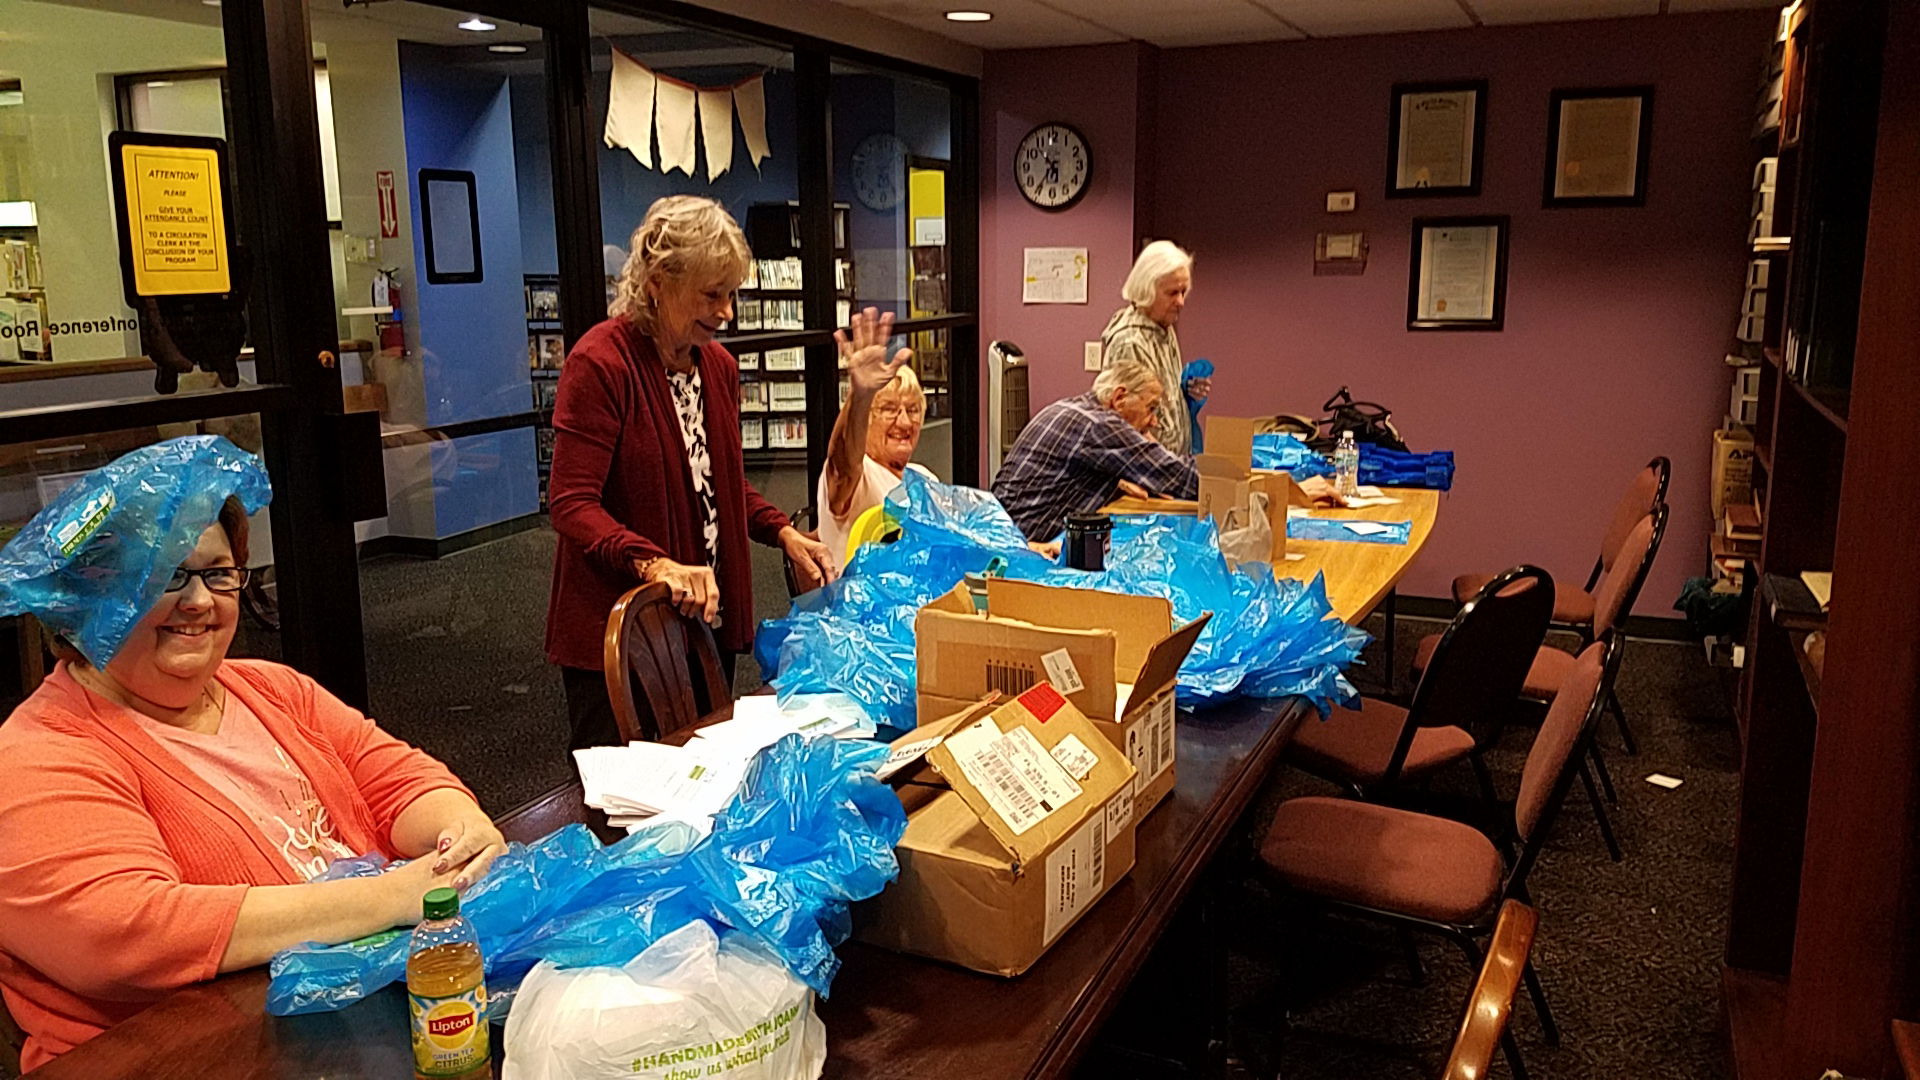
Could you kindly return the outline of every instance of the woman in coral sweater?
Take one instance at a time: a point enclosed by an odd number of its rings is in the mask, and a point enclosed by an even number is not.
[[[173,522],[197,543],[177,568],[166,565],[164,590],[105,663],[93,664],[62,639],[56,669],[0,728],[0,995],[27,1038],[21,1064],[30,1071],[179,987],[263,963],[282,948],[309,941],[339,943],[417,920],[430,887],[470,885],[504,849],[504,839],[460,782],[432,757],[382,732],[374,723],[290,667],[225,658],[239,618],[238,592],[246,584],[247,518],[240,501],[227,497],[214,524]],[[312,882],[337,857],[375,852],[412,862],[379,876]],[[126,542],[123,524],[100,532],[105,543]]]

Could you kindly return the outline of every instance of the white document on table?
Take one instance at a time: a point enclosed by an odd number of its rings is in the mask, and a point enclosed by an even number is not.
[[[751,754],[711,752],[659,743],[633,743],[626,746],[596,747],[573,751],[588,806],[605,811],[614,825],[630,827],[636,823],[664,820],[683,820],[703,832],[710,828],[712,815],[725,807],[742,782]]]
[[[1343,523],[1349,531],[1365,536],[1390,531],[1391,526],[1382,523],[1369,521],[1350,521]]]

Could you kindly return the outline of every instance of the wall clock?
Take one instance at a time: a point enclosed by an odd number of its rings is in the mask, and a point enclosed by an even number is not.
[[[1034,128],[1020,142],[1015,152],[1014,177],[1021,192],[1033,205],[1056,212],[1070,207],[1085,194],[1091,176],[1091,152],[1085,137],[1072,126],[1062,123],[1047,123]]]
[[[899,206],[905,197],[908,148],[898,137],[889,133],[879,133],[867,137],[856,146],[852,158],[852,176],[855,195],[864,206],[876,211],[887,211]]]

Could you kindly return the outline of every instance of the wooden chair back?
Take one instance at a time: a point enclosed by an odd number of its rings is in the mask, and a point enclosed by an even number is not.
[[[560,785],[508,811],[495,820],[495,825],[509,842],[530,844],[567,825],[578,823],[590,824],[591,820],[583,801],[584,793],[577,783]]]
[[[623,741],[653,741],[706,720],[731,717],[732,693],[710,628],[704,622],[683,617],[671,603],[668,585],[653,583],[635,587],[618,600],[609,615],[604,642],[604,669],[614,714]]]
[[[1520,986],[1537,925],[1537,912],[1514,899],[1504,902],[1486,952],[1486,957],[1469,998],[1466,1013],[1440,1080],[1484,1080],[1496,1050],[1506,1039],[1515,994]]]
[[[789,514],[789,519],[794,528],[813,539],[819,539],[812,508],[806,505]],[[790,598],[797,597],[808,591],[796,575],[792,561],[782,558],[782,567],[785,582]]]
[[[1460,608],[1444,631],[1415,688],[1409,707],[1407,722],[1389,760],[1386,780],[1396,780],[1419,726],[1455,726],[1471,732],[1479,746],[1495,738],[1546,635],[1556,592],[1550,574],[1537,567],[1521,564],[1495,577]]]

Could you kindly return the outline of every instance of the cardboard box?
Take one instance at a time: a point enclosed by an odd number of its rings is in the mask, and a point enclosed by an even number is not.
[[[992,700],[924,725],[897,741],[892,778],[908,811],[908,825],[897,849],[899,878],[877,897],[856,907],[856,937],[873,944],[1007,977],[1023,973],[1133,867],[1135,835],[1129,797],[1134,769],[1074,706],[1048,684],[1040,684],[997,708]]]
[[[1716,430],[1713,436],[1713,455],[1710,485],[1710,500],[1712,513],[1717,518],[1723,516],[1727,506],[1751,502],[1754,443],[1750,433]]]
[[[1175,681],[1179,668],[1211,615],[1174,629],[1171,604],[1163,598],[1047,586],[994,578],[987,581],[987,613],[977,614],[963,586],[923,607],[915,623],[919,721],[953,714],[991,692],[1018,693],[1039,682],[1053,685],[1119,750],[1140,775],[1132,793],[1135,818],[1143,817],[1171,791],[1175,781]]]
[[[1279,471],[1253,469],[1253,440],[1261,421],[1251,418],[1209,416],[1205,426],[1204,451],[1193,459],[1198,476],[1198,516],[1211,517],[1224,529],[1228,512],[1246,505],[1249,493],[1259,492],[1267,495],[1267,514],[1274,539],[1272,562],[1285,554],[1287,511],[1288,506],[1310,506],[1311,501],[1289,475]]]

